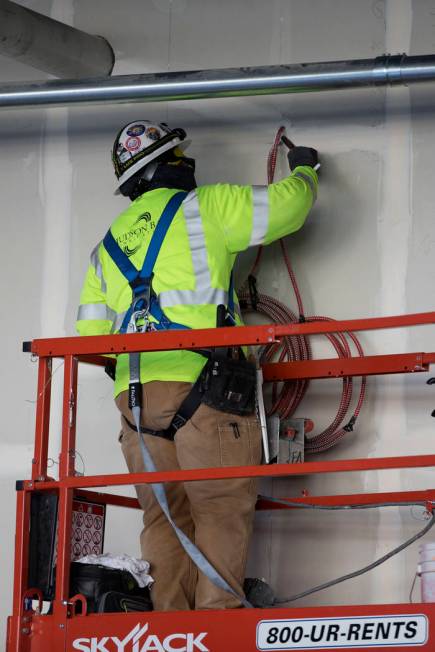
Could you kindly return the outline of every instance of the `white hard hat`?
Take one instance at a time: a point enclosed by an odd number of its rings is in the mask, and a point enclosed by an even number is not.
[[[112,152],[112,160],[118,182],[115,194],[119,194],[121,186],[142,168],[168,150],[177,147],[183,150],[191,143],[186,140],[186,133],[182,128],[170,129],[166,123],[155,123],[145,120],[138,120],[129,123],[120,130],[115,140]]]

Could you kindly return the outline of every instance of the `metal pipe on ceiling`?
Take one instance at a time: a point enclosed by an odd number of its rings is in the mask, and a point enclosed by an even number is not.
[[[7,0],[1,0],[0,5],[0,55],[4,55],[58,77],[67,79],[88,77],[100,75],[110,75],[114,64],[114,53],[108,41],[100,36],[91,35],[63,23]]]
[[[435,81],[435,55],[410,56],[404,55],[387,55],[371,59],[255,67],[129,75],[78,80],[38,82],[28,82],[24,84],[0,84],[0,108],[13,108],[29,106],[63,106],[83,104],[151,102],[274,94],[296,93],[384,86],[406,85],[421,82]]]

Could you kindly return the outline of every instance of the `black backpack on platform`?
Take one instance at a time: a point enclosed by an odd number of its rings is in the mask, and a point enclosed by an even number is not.
[[[129,571],[110,568],[100,565],[87,564],[71,562],[70,595],[82,594],[86,598],[88,613],[100,612],[151,611],[153,608],[148,587],[140,588],[136,580]]]

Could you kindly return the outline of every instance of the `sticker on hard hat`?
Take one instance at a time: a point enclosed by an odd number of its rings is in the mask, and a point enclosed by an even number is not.
[[[119,159],[121,163],[124,163],[131,158],[131,153],[126,150],[123,150],[123,153],[120,154]]]
[[[141,144],[141,142],[140,138],[136,137],[130,137],[125,141],[125,146],[128,150],[133,151],[134,151],[140,148]]]
[[[142,136],[145,131],[145,126],[141,124],[131,125],[127,130],[127,135],[132,136]]]
[[[315,619],[268,620],[260,621],[257,626],[257,637],[256,642],[258,650],[317,650],[322,649],[334,650],[354,648],[362,648],[403,647],[424,645],[428,638],[428,622],[426,615],[389,615],[385,616],[354,617],[329,619],[325,618]]]
[[[160,139],[161,138],[161,134],[159,130],[157,128],[153,127],[148,127],[146,130],[146,136],[150,139],[156,141]]]

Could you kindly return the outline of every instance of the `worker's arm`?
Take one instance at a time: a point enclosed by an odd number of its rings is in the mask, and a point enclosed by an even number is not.
[[[267,225],[263,243],[257,243],[266,245],[301,228],[317,198],[318,179],[316,171],[310,166],[305,165],[296,167],[289,177],[268,186],[268,194],[269,212],[267,218]]]
[[[99,244],[91,253],[91,261],[85,279],[81,293],[76,325],[77,332],[81,335],[99,335],[110,334],[114,316],[114,312],[107,306],[106,301],[105,285],[102,268],[99,256]]]
[[[309,165],[298,165],[287,178],[267,186],[242,186],[226,184],[219,184],[207,187],[207,192],[202,196],[207,214],[213,214],[218,221],[229,251],[234,254],[252,246],[266,245],[299,229],[303,224],[316,198],[318,179],[316,171]]]

